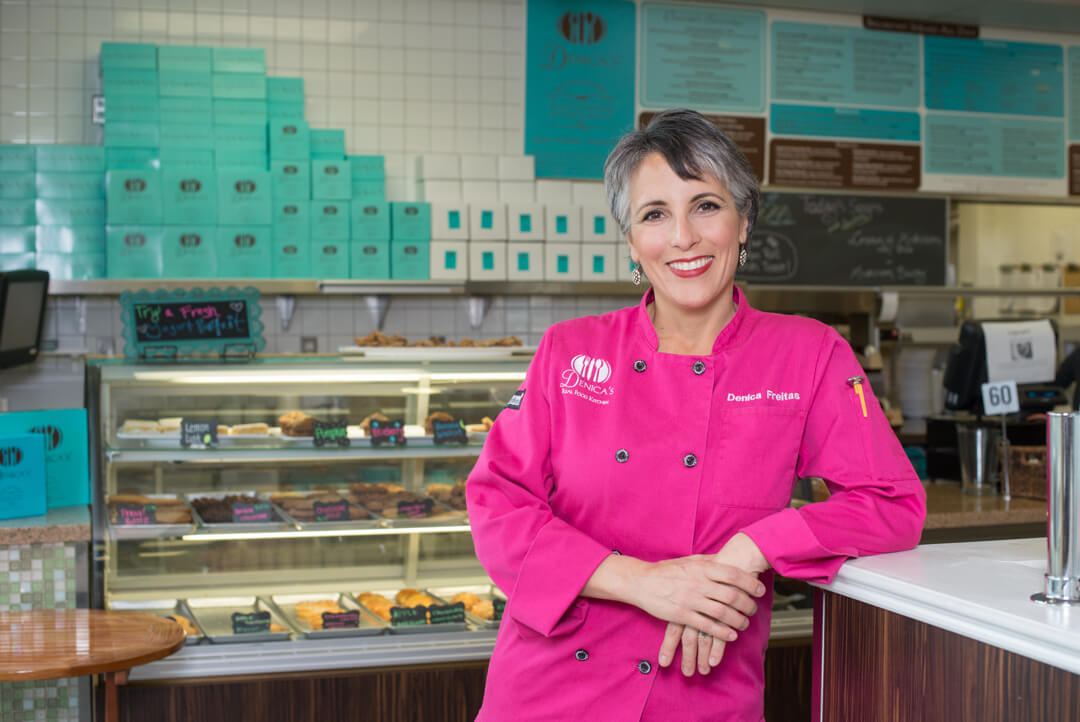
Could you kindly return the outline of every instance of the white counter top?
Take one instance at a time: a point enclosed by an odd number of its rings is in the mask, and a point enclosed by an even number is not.
[[[1047,560],[1046,538],[926,545],[909,551],[862,558],[845,563],[832,584],[821,588],[971,638],[1080,675],[1080,605],[1040,605],[1029,600],[1031,594],[1043,591]]]

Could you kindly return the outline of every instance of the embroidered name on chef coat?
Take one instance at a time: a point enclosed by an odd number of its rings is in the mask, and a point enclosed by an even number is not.
[[[741,403],[757,401],[764,399],[775,401],[792,401],[801,399],[799,392],[783,392],[767,389],[763,392],[759,392],[740,395],[728,392],[727,401]]]

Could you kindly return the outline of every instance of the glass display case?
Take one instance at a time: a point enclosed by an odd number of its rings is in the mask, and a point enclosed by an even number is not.
[[[140,669],[164,676],[202,676],[246,665],[246,673],[340,666],[400,662],[403,648],[411,661],[437,661],[489,654],[504,600],[475,557],[464,502],[464,481],[475,462],[490,424],[525,377],[530,350],[406,349],[373,357],[280,357],[241,362],[133,363],[111,360],[88,361],[87,383],[95,466],[95,606],[148,610],[186,620],[190,643],[175,658]],[[289,651],[271,655],[264,647],[271,642],[287,644]]]

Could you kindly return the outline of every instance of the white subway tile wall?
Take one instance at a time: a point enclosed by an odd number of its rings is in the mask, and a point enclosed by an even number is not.
[[[101,128],[91,123],[91,97],[102,92],[98,66],[102,41],[265,47],[268,75],[304,77],[306,115],[313,128],[345,128],[348,153],[382,153],[387,155],[387,187],[397,200],[414,200],[412,155],[432,153],[523,154],[525,0],[1,0],[0,5],[0,143],[101,143]]]

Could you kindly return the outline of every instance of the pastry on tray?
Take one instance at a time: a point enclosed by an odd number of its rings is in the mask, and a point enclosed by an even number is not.
[[[191,621],[182,615],[166,615],[166,618],[178,624],[184,630],[185,636],[198,636],[199,632]]]
[[[426,435],[434,435],[434,423],[437,421],[450,422],[454,422],[454,417],[448,413],[444,412],[433,412],[427,416],[424,422],[424,431]]]
[[[484,619],[490,620],[494,618],[494,609],[492,601],[482,599],[476,595],[469,592],[459,592],[452,597],[450,601],[451,604],[462,602],[468,612]]]
[[[365,436],[370,436],[371,428],[371,421],[387,422],[390,421],[388,417],[380,412],[375,412],[361,419],[359,426],[364,432]]]
[[[286,436],[297,437],[305,437],[312,436],[314,432],[314,424],[315,418],[300,411],[291,411],[277,418],[278,425],[281,429],[282,434]]]
[[[118,523],[118,514],[117,509],[119,505],[142,506],[155,505],[155,521],[159,524],[188,524],[192,522],[190,510],[181,499],[173,498],[158,498],[135,494],[113,494],[108,499],[110,522],[114,524]]]
[[[430,484],[426,489],[427,494],[441,503],[446,505],[456,510],[462,511],[466,510],[465,481],[459,480],[452,486],[448,484]]]
[[[307,522],[316,522],[314,508],[315,503],[330,504],[344,502],[348,504],[348,500],[342,495],[336,492],[289,492],[271,494],[271,501],[281,507],[290,516],[298,521]],[[350,519],[363,519],[368,518],[368,514],[354,505],[350,505]]]
[[[228,433],[232,435],[255,435],[264,436],[269,435],[269,425],[265,423],[247,423],[243,424],[238,424],[231,427]],[[219,434],[221,433],[219,426]]]
[[[391,608],[395,605],[391,600],[382,595],[371,592],[365,592],[357,595],[357,600],[380,618],[388,622],[391,620]]]
[[[205,523],[233,523],[233,504],[257,504],[261,501],[254,496],[240,495],[229,495],[222,498],[203,497],[192,499],[191,503]]]
[[[381,483],[377,484],[357,483],[349,486],[349,495],[352,500],[379,515],[389,518],[399,518],[398,509],[398,503],[404,503],[414,504],[423,502],[426,497],[416,493],[408,491],[399,485]]]
[[[323,621],[322,614],[327,612],[332,613],[344,613],[347,611],[342,608],[333,600],[315,600],[317,601],[299,602],[295,605],[296,615],[312,629],[318,630],[323,628]]]
[[[484,416],[479,424],[468,424],[466,427],[467,431],[476,432],[489,432],[493,424],[493,420],[490,417]]]
[[[161,428],[157,420],[135,419],[126,419],[118,432],[125,434],[136,434],[161,433]]]

